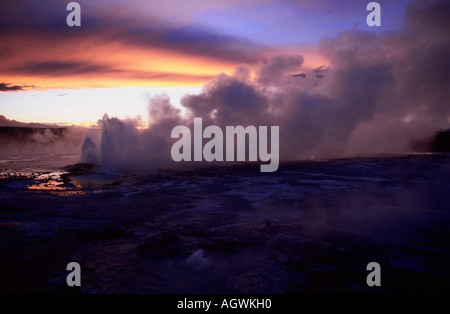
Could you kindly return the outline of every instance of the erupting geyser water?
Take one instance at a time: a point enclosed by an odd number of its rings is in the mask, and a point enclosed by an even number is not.
[[[228,126],[279,126],[280,162],[319,157],[327,158],[411,152],[416,145],[433,137],[440,128],[448,126],[450,119],[450,73],[445,66],[450,48],[450,38],[446,30],[450,28],[448,16],[450,10],[448,4],[437,2],[424,8],[417,3],[409,7],[406,13],[406,25],[396,33],[376,33],[355,29],[341,33],[334,38],[324,38],[319,45],[319,50],[328,60],[328,65],[303,71],[301,76],[291,74],[299,72],[304,60],[301,55],[276,55],[252,65],[241,64],[232,75],[220,74],[206,84],[199,95],[185,95],[180,104],[186,109],[184,117],[170,102],[169,97],[164,95],[151,98],[149,106],[150,128],[142,130],[137,129],[138,121],[103,117],[101,143],[95,143],[96,147],[101,147],[98,160],[106,167],[128,170],[146,171],[160,167],[174,166],[169,150],[175,141],[171,138],[171,130],[178,125],[187,125],[192,131],[194,117],[201,118],[205,125],[214,125],[224,129]],[[92,144],[86,141],[85,160],[91,160]]]

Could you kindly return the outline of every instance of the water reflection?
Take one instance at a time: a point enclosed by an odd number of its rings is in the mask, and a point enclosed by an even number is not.
[[[61,176],[68,173],[64,171],[53,171],[55,172],[44,173],[40,174],[34,179],[32,183],[27,185],[27,190],[38,191],[44,191],[53,194],[64,196],[82,195],[84,192],[81,188],[81,186],[71,183],[65,183]]]

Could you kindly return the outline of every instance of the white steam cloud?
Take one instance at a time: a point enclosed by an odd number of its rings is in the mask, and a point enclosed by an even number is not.
[[[187,125],[192,129],[193,117],[202,117],[204,126],[217,125],[223,129],[228,125],[280,126],[280,160],[285,161],[316,157],[337,157],[412,151],[415,143],[429,139],[442,127],[450,122],[450,73],[446,66],[450,49],[450,38],[446,32],[450,27],[450,3],[443,1],[413,3],[407,8],[405,25],[402,31],[378,34],[370,31],[353,30],[341,33],[337,37],[322,39],[318,48],[329,60],[329,65],[305,72],[299,72],[304,58],[299,55],[278,55],[253,65],[241,64],[232,75],[220,74],[206,84],[199,95],[186,95],[180,103],[186,108],[186,116],[171,105],[169,97],[162,95],[150,99],[149,112],[152,123],[148,129],[138,131],[136,121],[123,121],[105,116],[103,120],[103,130],[98,159],[104,166],[128,170],[148,170],[175,165],[170,156],[171,145],[177,140],[170,138],[171,130],[178,125]]]

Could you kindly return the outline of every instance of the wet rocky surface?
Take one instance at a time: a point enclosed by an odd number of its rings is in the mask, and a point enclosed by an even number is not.
[[[450,289],[450,207],[450,156],[443,154],[432,154],[301,162],[281,165],[276,173],[259,173],[259,165],[205,168],[187,171],[157,171],[149,175],[122,175],[106,172],[92,165],[80,164],[30,177],[11,176],[0,180],[0,292],[52,293],[448,293]],[[82,266],[82,287],[66,286],[67,264],[74,261]],[[378,262],[381,267],[381,287],[367,287],[368,262]]]

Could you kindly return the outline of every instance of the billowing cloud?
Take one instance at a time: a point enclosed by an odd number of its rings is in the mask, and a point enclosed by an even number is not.
[[[269,85],[272,83],[279,85],[281,81],[283,81],[287,73],[297,71],[304,62],[303,56],[299,55],[295,55],[293,56],[271,56],[267,63],[258,64],[256,69],[256,73],[258,77],[258,83],[265,85]]]
[[[232,75],[220,74],[204,86],[202,93],[195,95],[187,95],[181,102],[187,112],[187,117],[172,109],[168,98],[153,98],[150,103],[150,116],[156,117],[149,129],[139,132],[130,123],[108,118],[104,119],[105,131],[102,154],[104,162],[110,166],[118,165],[159,167],[170,161],[170,147],[174,141],[168,137],[173,127],[182,123],[192,128],[193,117],[202,117],[204,126],[213,124],[224,128],[228,125],[276,125],[280,127],[280,158],[285,161],[316,157],[335,157],[407,152],[412,150],[415,143],[431,138],[438,129],[450,121],[450,75],[445,66],[450,45],[450,39],[444,31],[436,31],[445,21],[438,17],[450,14],[450,3],[435,0],[424,5],[415,3],[408,8],[405,28],[398,32],[378,33],[354,29],[321,41],[320,49],[330,60],[328,67],[320,67],[305,72],[305,77],[295,77],[304,57],[297,55],[276,55],[263,62],[239,66]],[[114,147],[113,154],[108,150],[110,146]]]

